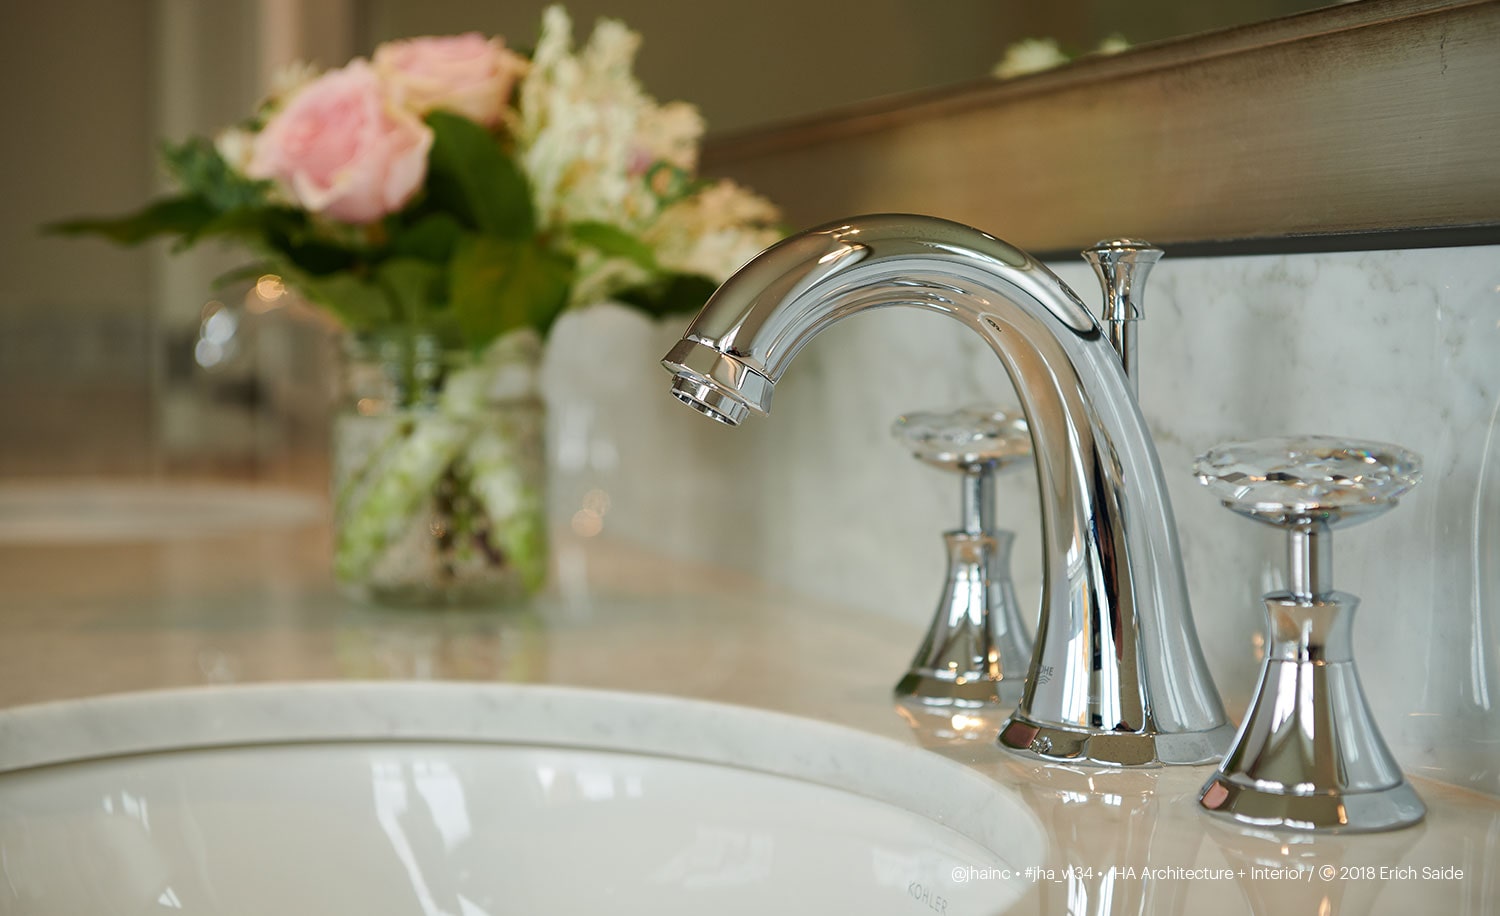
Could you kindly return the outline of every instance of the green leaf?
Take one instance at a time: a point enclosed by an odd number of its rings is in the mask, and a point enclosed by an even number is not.
[[[118,244],[133,245],[161,235],[174,235],[192,240],[219,215],[203,198],[189,194],[161,199],[134,213],[115,218],[86,218],[51,224],[44,227],[45,232],[66,235],[98,235]]]
[[[426,121],[434,132],[426,188],[430,205],[436,209],[457,214],[469,226],[487,235],[511,239],[529,238],[535,231],[535,217],[528,182],[516,162],[504,152],[496,138],[484,127],[464,117],[435,110],[427,115]]]
[[[449,288],[454,317],[470,348],[479,349],[501,334],[526,326],[533,327],[544,335],[567,304],[568,290],[573,277],[573,263],[566,257],[540,248],[532,242],[484,236],[467,238],[459,244],[450,267]]]
[[[246,231],[247,241],[269,250],[276,256],[302,272],[317,276],[326,276],[355,270],[368,261],[368,253],[320,237],[305,215],[298,211],[286,210],[272,212],[258,227],[259,235]]]
[[[236,209],[220,213],[194,233],[183,237],[182,246],[193,244],[201,238],[218,236],[233,238],[250,245],[265,244],[275,245],[277,238],[299,239],[306,233],[306,216],[300,212],[285,208],[256,207]],[[285,247],[293,247],[296,243],[290,240]]]
[[[282,277],[308,299],[329,309],[351,330],[358,332],[384,327],[395,323],[396,317],[391,301],[380,285],[360,278],[351,273],[336,273],[324,276],[313,276],[294,269],[283,268]]]
[[[220,211],[264,207],[271,182],[248,179],[231,168],[208,138],[194,137],[177,146],[164,144],[162,154],[170,173],[189,191],[205,200],[212,207]]]
[[[156,201],[140,211],[118,218],[77,220],[46,227],[50,231],[72,234],[97,234],[121,244],[134,244],[159,236],[176,236],[178,249],[189,247],[207,236],[227,236],[253,243],[269,242],[274,246],[274,236],[306,222],[305,216],[291,209],[267,205],[268,182],[253,181],[232,170],[207,138],[195,138],[177,146],[164,146],[163,156],[170,171],[185,188],[185,193]]]
[[[706,276],[685,274],[673,274],[660,281],[626,290],[616,297],[620,301],[638,308],[656,317],[674,314],[695,312],[701,309],[719,285]]]
[[[660,268],[651,248],[637,237],[614,225],[595,221],[571,224],[567,231],[578,244],[596,249],[604,255],[627,259],[651,273],[659,272]]]
[[[375,271],[377,280],[403,321],[408,324],[422,324],[426,314],[437,309],[441,300],[444,271],[439,265],[413,258],[393,258],[380,263]]]
[[[408,225],[398,224],[392,228],[390,247],[391,254],[398,257],[410,257],[445,265],[450,261],[463,231],[459,222],[447,213],[431,213]]]
[[[643,177],[646,184],[657,196],[664,206],[685,199],[713,182],[694,178],[690,172],[666,162],[658,161],[649,168]]]

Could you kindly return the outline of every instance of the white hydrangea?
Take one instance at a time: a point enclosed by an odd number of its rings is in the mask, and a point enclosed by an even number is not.
[[[996,78],[1005,79],[1043,71],[1057,67],[1068,62],[1069,58],[1060,48],[1055,39],[1049,38],[1028,38],[1010,45],[1006,50],[1004,58],[994,67],[993,74]]]
[[[654,162],[664,162],[675,168],[691,173],[697,169],[699,145],[704,129],[704,122],[696,107],[688,103],[680,101],[649,107],[641,113],[637,139],[643,159],[637,166],[648,166]]]
[[[603,221],[629,229],[650,218],[657,209],[656,199],[642,183],[637,138],[642,123],[656,106],[631,73],[640,37],[616,20],[600,20],[585,48],[573,54],[571,21],[561,6],[547,8],[530,73],[522,85],[517,140],[523,167],[532,180],[539,218],[544,228],[584,221]]]
[[[1121,33],[1113,33],[1101,40],[1094,53],[1102,55],[1111,55],[1123,52],[1131,47],[1129,42]]]
[[[721,180],[692,196],[667,207],[653,226],[646,231],[644,239],[654,247],[661,266],[678,272],[700,274],[722,282],[762,250],[780,239],[781,233],[775,226],[781,214],[768,200],[729,180]]]
[[[623,290],[644,284],[651,280],[651,275],[639,265],[627,259],[615,257],[606,257],[595,251],[586,249],[578,253],[575,272],[575,280],[569,291],[569,307],[582,307],[607,301]]]
[[[231,169],[240,174],[245,174],[253,155],[254,133],[241,127],[231,127],[223,130],[215,137],[214,144],[219,155]]]
[[[657,103],[631,73],[641,37],[617,21],[600,19],[586,45],[574,52],[571,20],[559,5],[545,10],[540,38],[519,94],[518,112],[513,125],[520,160],[531,181],[540,226],[544,231],[582,222],[602,222],[621,229],[649,246],[660,269],[702,275],[721,281],[778,237],[778,210],[767,201],[725,180],[696,190],[693,184],[704,123],[696,107],[685,102]],[[570,304],[589,304],[652,280],[651,272],[637,262],[579,246]]]

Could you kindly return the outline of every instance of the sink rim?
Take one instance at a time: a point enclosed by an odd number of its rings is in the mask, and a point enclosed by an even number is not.
[[[170,688],[46,702],[0,710],[0,777],[41,768],[120,757],[235,747],[363,742],[513,745],[611,752],[680,760],[794,779],[891,805],[941,825],[1020,866],[1045,864],[1050,852],[1041,823],[1017,792],[975,770],[930,751],[847,726],[751,707],[657,694],[552,685],[393,681],[311,681]]]

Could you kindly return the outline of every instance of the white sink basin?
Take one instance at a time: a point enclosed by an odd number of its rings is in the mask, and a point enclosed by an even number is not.
[[[852,730],[755,710],[650,696],[543,687],[390,683],[287,685],[160,692],[0,711],[0,912],[18,914],[154,913],[170,910],[222,914],[688,914],[727,913],[994,914],[1003,912],[1032,886],[1019,871],[1044,859],[1041,828],[1022,802],[1004,788],[940,756]]]

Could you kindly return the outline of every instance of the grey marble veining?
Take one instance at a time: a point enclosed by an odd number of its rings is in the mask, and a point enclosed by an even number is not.
[[[1181,533],[1196,622],[1211,669],[1231,709],[1242,708],[1254,683],[1265,620],[1258,595],[1281,584],[1284,545],[1276,532],[1238,522],[1190,477],[1193,456],[1222,441],[1292,433],[1325,433],[1390,441],[1412,448],[1425,458],[1426,480],[1385,520],[1344,533],[1336,546],[1335,584],[1362,597],[1354,641],[1371,706],[1397,758],[1411,772],[1500,794],[1500,640],[1496,640],[1500,599],[1500,247],[1162,261],[1152,276],[1140,338],[1141,401],[1157,442]],[[815,341],[778,386],[772,417],[732,430],[703,421],[667,396],[665,374],[655,365],[687,320],[652,323],[607,306],[565,319],[549,358],[557,520],[567,523],[590,488],[610,494],[604,534],[648,543],[671,554],[718,562],[739,556],[751,572],[798,590],[911,624],[914,649],[942,587],[943,555],[940,533],[957,523],[958,495],[954,480],[916,463],[888,435],[890,421],[902,411],[1015,398],[998,362],[975,335],[941,317],[897,310],[862,317]],[[1039,527],[1034,475],[1020,472],[999,481],[999,517],[1018,534],[1012,565],[1023,605],[1038,600]],[[1098,301],[1094,278],[1082,262],[1053,266],[1088,302]],[[691,518],[672,511],[685,502],[697,507]]]

